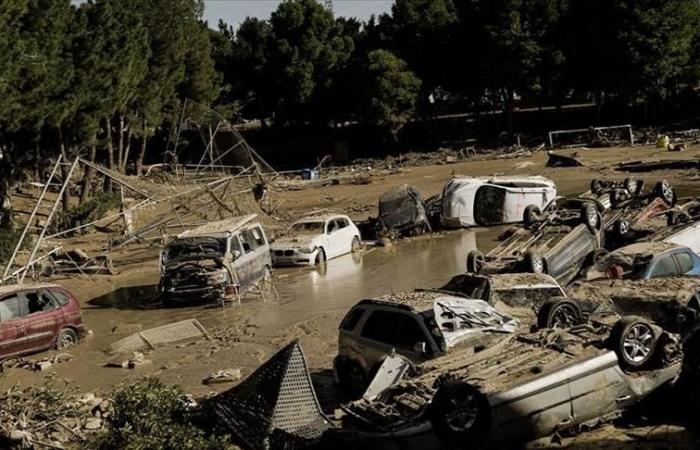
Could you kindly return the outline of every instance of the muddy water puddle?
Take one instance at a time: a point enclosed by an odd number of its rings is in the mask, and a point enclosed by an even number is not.
[[[53,366],[59,377],[72,379],[83,389],[107,388],[143,375],[166,372],[168,379],[192,388],[202,374],[188,376],[187,372],[202,364],[211,366],[239,364],[250,355],[241,355],[240,359],[226,355],[184,360],[183,354],[195,352],[181,349],[172,359],[180,362],[174,370],[162,369],[170,363],[170,350],[158,350],[153,356],[154,366],[144,371],[131,371],[102,367],[109,358],[101,349],[128,335],[177,321],[196,318],[209,330],[231,329],[242,337],[241,343],[252,343],[253,347],[241,347],[237,351],[254,354],[258,361],[277,339],[288,339],[284,331],[314,317],[329,316],[334,323],[327,323],[314,339],[335,343],[337,322],[347,309],[361,299],[393,291],[403,291],[421,287],[437,287],[464,270],[466,254],[477,245],[482,252],[490,250],[500,229],[465,230],[402,241],[388,247],[370,248],[358,253],[330,260],[323,268],[285,268],[276,271],[276,285],[280,299],[264,301],[255,295],[244,298],[242,306],[164,308],[156,296],[157,268],[150,267],[120,280],[122,285],[114,284],[104,295],[92,295],[90,284],[75,288],[66,283],[82,300],[84,321],[94,334],[85,341],[69,351],[77,360]],[[40,382],[46,374],[14,369],[0,379],[0,387],[12,384],[32,384]],[[244,335],[245,327],[253,324],[258,334],[251,342]],[[207,343],[195,349],[205,355]],[[40,354],[29,357],[37,359],[47,355]],[[209,370],[199,366],[199,372]]]

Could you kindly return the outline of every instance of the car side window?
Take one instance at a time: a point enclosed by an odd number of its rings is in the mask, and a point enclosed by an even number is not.
[[[242,255],[243,253],[243,249],[240,242],[239,237],[238,235],[233,235],[230,241],[230,251],[233,256],[234,254],[234,260],[236,256],[236,252],[238,252],[238,256]]]
[[[68,304],[70,299],[68,295],[63,291],[58,289],[53,289],[50,293],[58,302],[61,306],[64,306]]]
[[[337,225],[335,220],[332,220],[328,222],[327,227],[327,234],[330,234],[336,231],[337,227]]]
[[[693,268],[693,259],[689,252],[680,252],[676,254],[677,262],[680,269],[681,274],[689,273]]]
[[[349,224],[348,220],[343,218],[339,218],[335,220],[337,224],[337,229],[341,229],[345,228],[350,225]]]
[[[259,246],[256,241],[252,233],[252,230],[246,230],[240,233],[241,243],[243,248],[246,253],[248,253],[254,250]]]
[[[27,310],[29,315],[33,314],[38,313],[49,311],[56,308],[56,305],[51,297],[42,291],[29,291],[24,293],[27,303]]]
[[[361,333],[362,337],[390,345],[396,345],[395,339],[396,333],[396,323],[397,314],[386,311],[378,310],[371,313],[364,326]]]
[[[19,295],[15,294],[4,298],[0,301],[0,322],[3,322],[15,319],[21,318],[23,315],[20,301],[19,301]]]
[[[256,248],[265,245],[265,238],[262,230],[260,227],[256,227],[249,230],[250,234],[256,245]]]
[[[654,265],[650,274],[650,277],[655,277],[669,275],[674,275],[678,274],[678,270],[674,261],[672,255],[667,255],[660,257]]]
[[[341,329],[348,331],[352,331],[357,325],[364,314],[366,309],[361,308],[357,308],[353,310],[346,316],[341,324]]]
[[[396,346],[400,348],[409,349],[413,349],[419,342],[426,342],[426,337],[424,332],[417,321],[414,318],[407,315],[400,314],[396,316],[397,327],[396,325]]]

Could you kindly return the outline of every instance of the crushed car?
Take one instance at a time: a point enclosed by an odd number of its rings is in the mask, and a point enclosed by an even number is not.
[[[482,226],[487,226],[521,222],[528,207],[534,206],[542,210],[552,201],[556,198],[557,193],[555,184],[552,180],[539,176],[514,176],[510,177],[456,177],[449,180],[442,192],[442,209],[441,222],[443,226],[455,228],[459,227]]]
[[[590,280],[603,278],[612,279],[647,279],[656,277],[684,275],[689,276],[700,276],[700,257],[687,247],[663,241],[655,242],[638,242],[618,249],[602,257],[592,266],[585,271],[585,279]]]
[[[524,226],[513,230],[493,249],[484,256],[477,250],[470,251],[467,256],[467,272],[483,274],[528,272],[549,274],[564,286],[572,281],[585,265],[595,259],[598,252],[603,248],[604,232],[602,214],[605,210],[604,206],[590,198],[572,198],[560,197],[551,203],[541,212],[537,206],[530,206],[525,209],[525,219]]]
[[[339,328],[338,353],[334,361],[334,374],[338,384],[354,394],[365,388],[384,358],[394,350],[416,363],[437,357],[457,345],[482,346],[494,335],[514,332],[518,325],[518,320],[500,312],[482,300],[468,298],[461,294],[428,290],[419,290],[411,292],[389,294],[373,299],[366,299],[359,302],[347,313]]]
[[[312,265],[321,264],[330,259],[352,252],[359,251],[361,244],[360,232],[349,216],[334,214],[309,216],[293,223],[283,235],[271,244],[272,261],[275,266],[296,265]]]
[[[270,250],[266,235],[261,224],[257,221],[255,215],[240,217],[213,222],[180,234],[161,252],[160,259],[161,276],[158,289],[166,303],[180,303],[184,301],[223,301],[243,294],[256,288],[265,289],[271,282],[272,276]]]
[[[83,323],[79,303],[75,296],[62,286],[55,284],[28,284],[26,285],[10,285],[0,287],[0,360],[42,351],[52,348],[62,349],[74,344],[87,334],[87,330]]]
[[[417,188],[411,185],[400,185],[391,189],[380,196],[378,204],[378,210],[379,214],[375,224],[375,231],[378,236],[396,237],[401,236],[409,236],[431,231],[431,227],[428,213],[430,208],[426,203]]]

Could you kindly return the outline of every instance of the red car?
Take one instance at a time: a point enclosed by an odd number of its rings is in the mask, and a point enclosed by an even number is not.
[[[0,287],[0,360],[14,356],[37,352],[52,348],[62,349],[78,342],[86,330],[82,322],[80,307],[76,298],[63,287],[53,284],[38,284],[36,285],[16,285]]]

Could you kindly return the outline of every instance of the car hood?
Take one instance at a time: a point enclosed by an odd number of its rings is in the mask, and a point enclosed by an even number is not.
[[[281,249],[308,248],[315,246],[320,237],[315,235],[296,235],[292,236],[284,236],[276,240],[271,246],[272,250]]]

